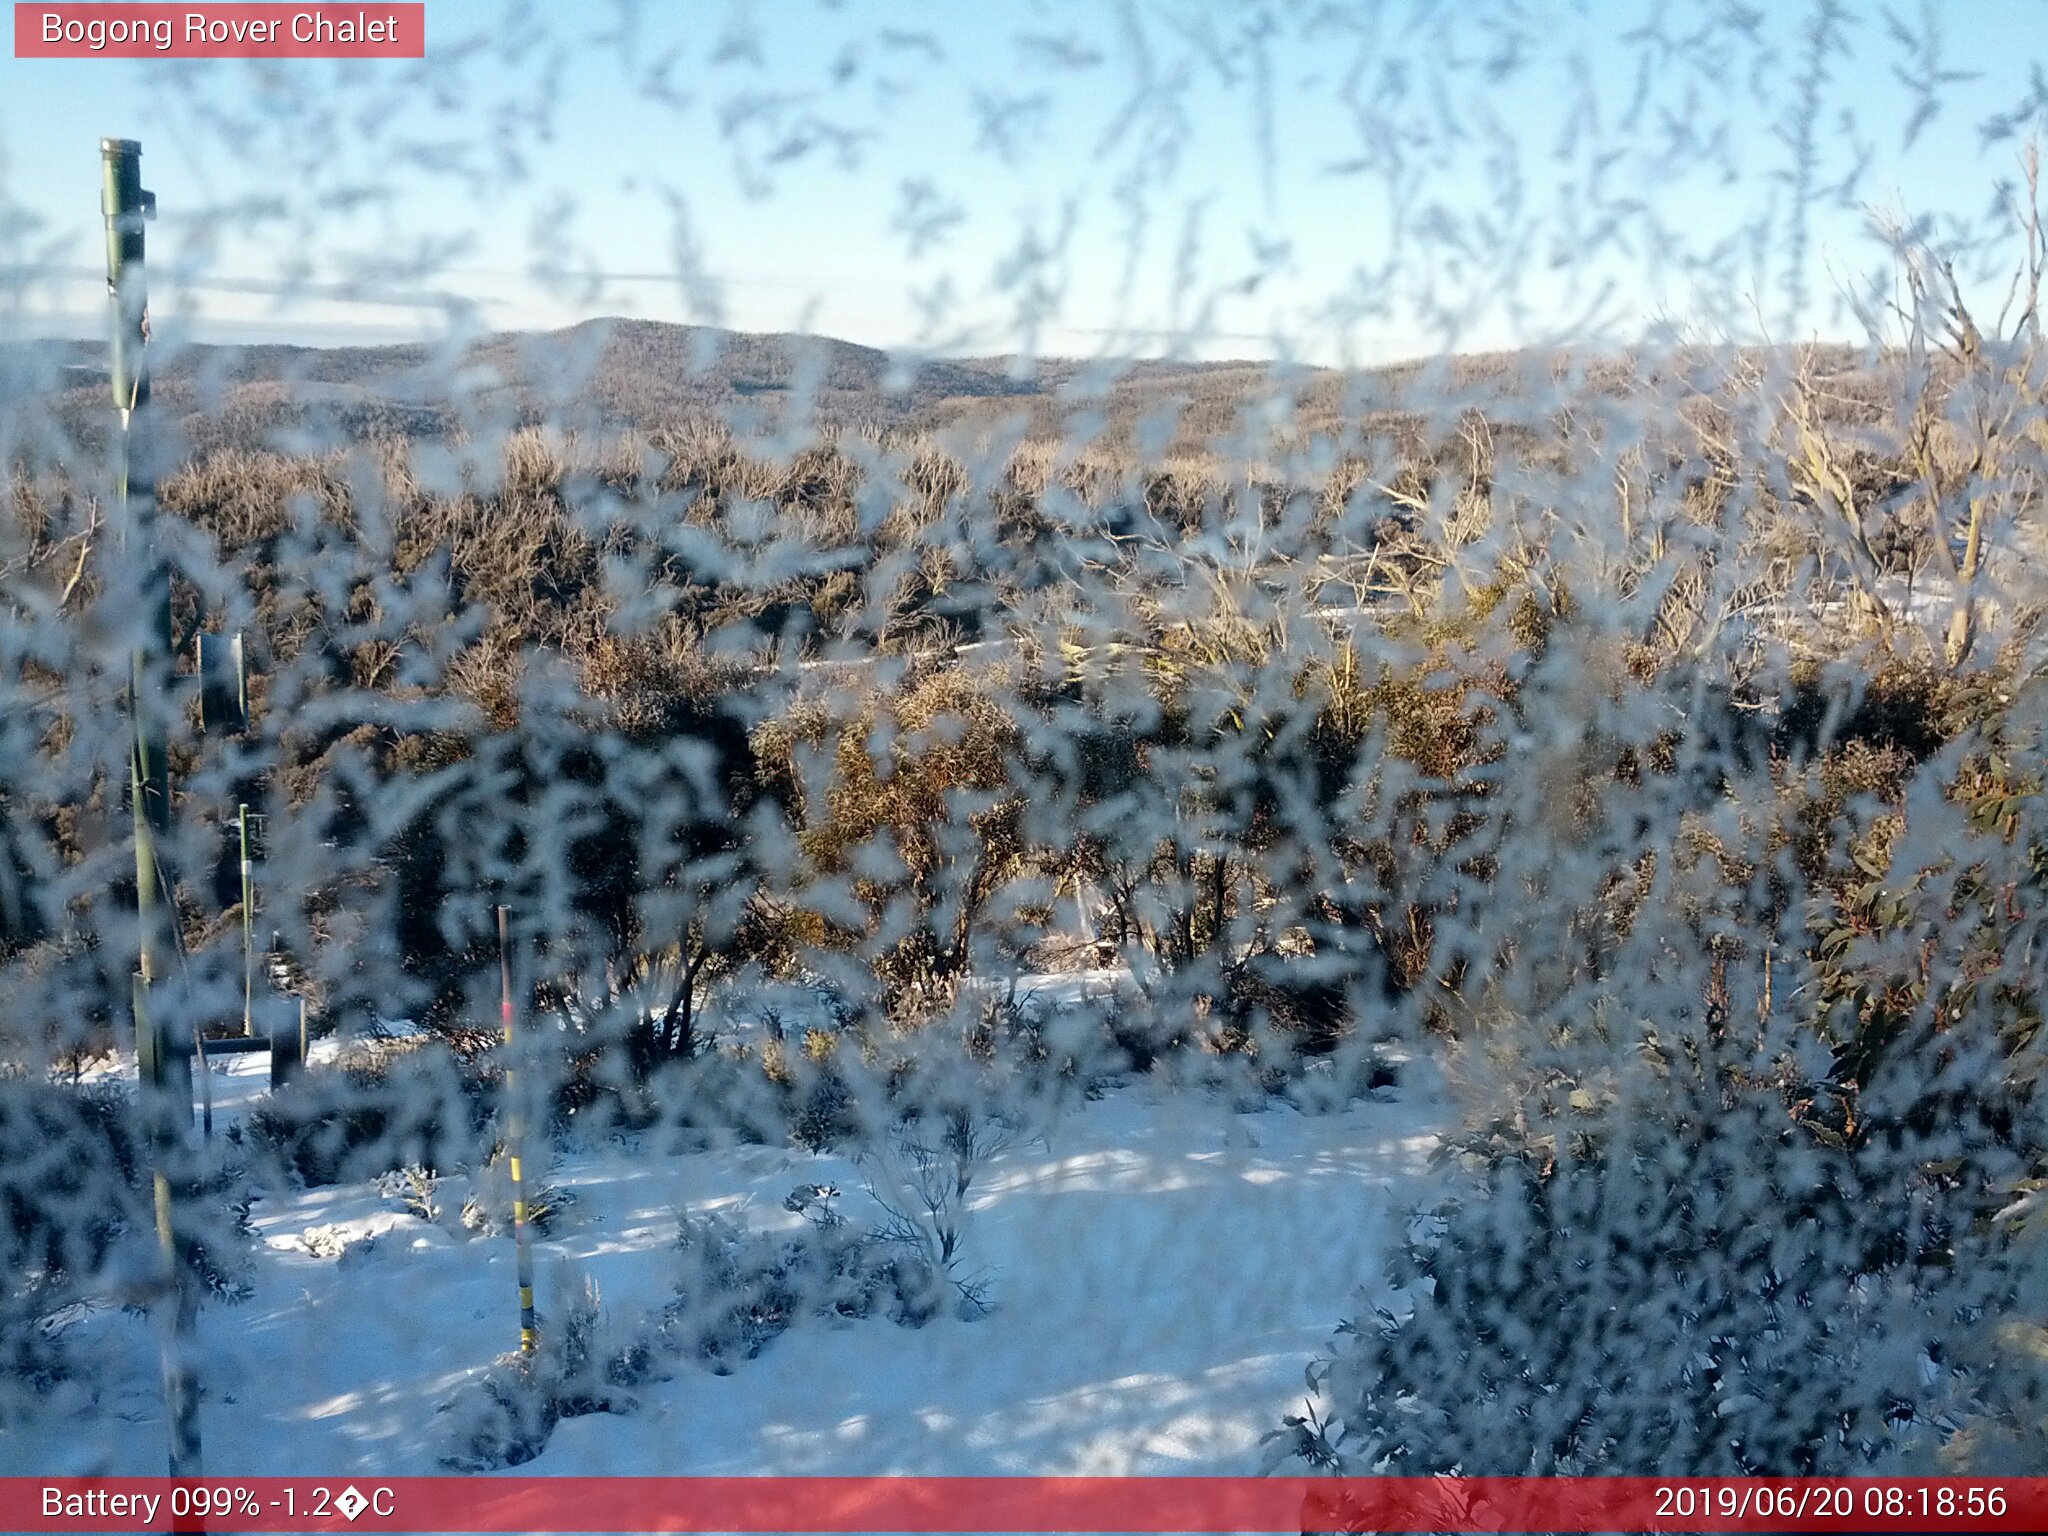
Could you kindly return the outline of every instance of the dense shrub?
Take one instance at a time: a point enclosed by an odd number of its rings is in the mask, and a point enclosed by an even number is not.
[[[117,1088],[73,1089],[28,1082],[15,1075],[0,1074],[0,1309],[0,1370],[33,1389],[44,1390],[69,1369],[61,1337],[45,1325],[50,1315],[112,1283],[138,1298],[146,1294],[155,1262],[147,1191],[138,1175],[139,1154],[128,1096]]]
[[[1768,1087],[1711,1091],[1697,1080],[1656,1095],[1621,1097],[1563,1129],[1555,1148],[1489,1149],[1480,1169],[1401,1246],[1389,1276],[1401,1290],[1384,1311],[1348,1322],[1332,1355],[1312,1368],[1316,1413],[1289,1422],[1279,1444],[1315,1464],[1361,1473],[1720,1475],[1857,1475],[1935,1467],[1941,1446],[2012,1374],[2038,1393],[2027,1361],[2004,1359],[1987,1326],[2035,1293],[1989,1210],[1926,1169],[1933,1151],[1980,1155],[1983,1144],[1966,1132],[1913,1151],[1832,1147],[1788,1115],[1782,1094]]]
[[[595,1282],[562,1270],[555,1274],[535,1353],[503,1356],[467,1383],[439,1411],[440,1461],[455,1471],[480,1472],[524,1464],[540,1454],[560,1419],[629,1409],[632,1399],[607,1377],[604,1360],[606,1322]]]
[[[415,1165],[442,1170],[482,1161],[481,1145],[495,1096],[488,1078],[443,1050],[407,1051],[331,1073],[309,1074],[251,1110],[242,1135],[257,1166],[288,1181],[314,1186],[366,1179]]]

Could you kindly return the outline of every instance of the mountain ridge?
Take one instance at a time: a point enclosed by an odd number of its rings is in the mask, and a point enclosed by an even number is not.
[[[342,346],[199,343],[161,349],[151,363],[158,408],[200,443],[270,444],[385,435],[436,436],[480,426],[493,429],[543,423],[596,432],[651,432],[689,422],[716,422],[745,435],[803,428],[984,434],[1019,426],[1029,436],[1063,437],[1076,428],[1185,446],[1218,442],[1244,424],[1247,403],[1284,394],[1298,425],[1319,431],[1355,418],[1481,407],[1501,421],[1540,415],[1558,369],[1580,370],[1603,391],[1656,380],[1663,368],[1640,353],[1529,351],[1426,359],[1349,371],[1248,361],[913,356],[811,333],[754,333],[613,316],[546,331],[496,332],[445,345],[410,342]],[[85,440],[104,429],[106,364],[103,343],[44,338],[0,344],[0,406],[41,397]],[[1869,365],[1854,349],[1830,348],[1830,371],[1855,375]]]

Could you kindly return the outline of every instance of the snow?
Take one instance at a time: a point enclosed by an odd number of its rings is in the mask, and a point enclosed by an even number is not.
[[[1218,1094],[1141,1079],[1115,1088],[992,1161],[969,1199],[967,1265],[988,1276],[991,1311],[970,1321],[947,1313],[923,1326],[806,1317],[726,1376],[686,1362],[671,1380],[639,1389],[633,1411],[564,1419],[526,1473],[1057,1474],[1253,1472],[1259,1438],[1302,1400],[1302,1372],[1379,1265],[1394,1218],[1412,1206],[1442,1112],[1433,1096],[1412,1091],[1313,1113],[1276,1098],[1254,1113]],[[254,1296],[239,1305],[208,1302],[200,1326],[206,1468],[209,1475],[419,1474],[440,1471],[442,1405],[517,1341],[513,1243],[461,1230],[462,1179],[443,1177],[437,1226],[370,1184],[266,1193],[254,1206]],[[543,1322],[559,1276],[586,1273],[597,1281],[608,1325],[633,1324],[670,1297],[680,1215],[720,1212],[760,1231],[802,1227],[782,1201],[799,1183],[835,1184],[849,1220],[874,1215],[857,1169],[841,1157],[742,1145],[668,1156],[627,1137],[561,1153],[548,1177],[577,1198],[536,1252]],[[38,1419],[0,1442],[5,1471],[136,1475],[162,1471],[165,1441],[153,1322],[135,1312],[83,1308],[64,1322],[103,1365],[96,1397],[63,1383]],[[261,1057],[233,1058],[215,1084],[216,1125],[232,1121],[255,1095]]]

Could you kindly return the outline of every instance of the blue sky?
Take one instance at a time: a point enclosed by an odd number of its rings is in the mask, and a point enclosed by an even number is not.
[[[548,325],[613,313],[831,333],[876,345],[954,352],[1191,353],[1360,361],[1560,339],[1625,339],[1665,323],[1708,334],[1856,335],[1846,298],[1889,271],[1868,227],[1871,207],[1934,219],[1992,295],[2003,227],[1990,210],[2038,106],[2048,7],[2006,0],[1879,4],[1480,0],[1460,6],[1273,0],[841,0],[516,6],[491,0],[431,0],[424,63],[0,60],[0,328],[89,329],[98,322],[97,138],[138,137],[164,216],[151,235],[160,323],[211,334],[322,340]]]

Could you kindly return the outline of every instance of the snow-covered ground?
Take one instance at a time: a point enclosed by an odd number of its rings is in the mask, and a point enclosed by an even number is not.
[[[1303,1398],[1303,1369],[1379,1268],[1394,1216],[1415,1198],[1442,1109],[1416,1087],[1318,1114],[1273,1099],[1255,1113],[1211,1093],[1138,1081],[1113,1090],[992,1161],[971,1195],[966,1267],[988,1273],[991,1313],[970,1321],[947,1313],[923,1326],[806,1317],[726,1376],[688,1362],[668,1381],[640,1389],[635,1411],[564,1419],[527,1473],[1149,1473],[1253,1471],[1260,1437]],[[208,1474],[434,1473],[449,1398],[517,1340],[513,1243],[422,1220],[371,1184],[269,1194],[256,1203],[254,1296],[239,1305],[207,1304],[201,1322],[205,1458]],[[800,1183],[836,1184],[849,1220],[873,1214],[858,1171],[840,1158],[756,1145],[669,1156],[617,1139],[561,1156],[550,1177],[578,1198],[537,1252],[543,1313],[561,1273],[593,1276],[609,1322],[628,1326],[670,1298],[679,1214],[721,1212],[762,1230],[800,1226],[782,1201]],[[100,1362],[97,1394],[63,1383],[36,1422],[0,1440],[7,1472],[145,1474],[162,1471],[165,1441],[153,1323],[111,1307],[70,1321],[74,1344]],[[260,1089],[262,1057],[239,1057],[214,1084],[217,1125]],[[443,1207],[460,1209],[460,1181],[443,1181]]]

